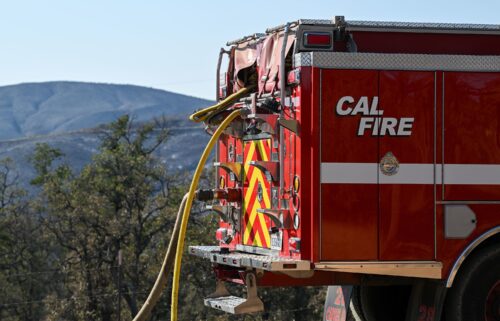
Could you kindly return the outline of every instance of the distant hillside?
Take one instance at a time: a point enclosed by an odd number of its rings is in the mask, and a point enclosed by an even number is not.
[[[62,150],[65,154],[68,162],[76,171],[88,162],[97,150],[99,143],[98,131],[92,130],[101,125],[110,122],[125,114],[130,114],[137,123],[159,117],[166,117],[170,130],[170,137],[166,145],[159,150],[158,155],[167,168],[173,171],[194,169],[209,136],[204,133],[202,126],[187,121],[187,115],[196,109],[210,105],[211,101],[165,91],[137,86],[70,82],[46,82],[0,87],[0,159],[7,157],[14,159],[22,184],[27,187],[29,181],[35,174],[29,162],[29,158],[33,151],[36,143],[47,143]]]
[[[12,139],[29,136],[58,133],[94,127],[100,124],[109,122],[124,114],[132,114],[137,121],[147,120],[161,115],[170,116],[186,116],[195,109],[209,105],[210,101],[165,91],[137,86],[72,82],[47,82],[45,83],[30,83],[0,87],[0,140]]]

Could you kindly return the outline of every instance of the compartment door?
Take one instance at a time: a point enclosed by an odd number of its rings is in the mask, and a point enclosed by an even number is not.
[[[401,71],[381,71],[379,83],[379,108],[381,114],[379,128],[379,165],[378,174],[380,199],[379,260],[432,260],[434,256],[434,221],[435,157],[435,72]]]
[[[378,93],[378,71],[364,70],[336,70],[327,69],[321,70],[320,103],[320,119],[321,133],[320,146],[321,172],[320,219],[321,223],[320,232],[320,261],[353,260],[376,260],[378,239],[378,188],[377,184],[378,138],[370,134],[358,136],[359,124],[364,115],[358,112],[367,107]]]
[[[444,76],[444,129],[443,133],[444,141],[444,165],[443,180],[444,188],[443,200],[458,201],[500,201],[500,73],[446,72]]]

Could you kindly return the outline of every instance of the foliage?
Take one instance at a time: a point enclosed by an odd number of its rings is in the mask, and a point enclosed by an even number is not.
[[[161,122],[134,125],[126,115],[102,129],[100,150],[78,174],[66,163],[62,152],[46,144],[37,145],[31,160],[37,174],[31,183],[38,188],[38,196],[28,198],[26,192],[18,187],[15,167],[9,159],[0,162],[0,286],[5,290],[0,293],[0,320],[36,320],[54,321],[63,320],[131,320],[148,294],[161,264],[182,195],[187,189],[187,175],[167,173],[161,161],[155,157],[155,151],[168,139],[168,132]],[[229,316],[203,306],[203,298],[213,290],[215,280],[209,263],[186,254],[183,261],[180,303],[180,320],[303,320],[320,319],[324,292],[314,288],[264,289],[262,293],[271,313],[241,317]],[[189,223],[187,244],[212,244],[214,239],[213,234],[218,223],[216,216],[208,216],[196,203]],[[150,320],[167,320],[169,314],[170,286],[153,314]],[[242,289],[232,288],[236,293]]]
[[[0,160],[0,282],[2,290],[0,294],[0,320],[40,320],[40,316],[44,314],[46,308],[41,303],[45,296],[58,290],[50,281],[58,278],[52,268],[54,249],[50,239],[44,232],[40,218],[34,210],[34,204],[26,199],[26,192],[18,187],[18,176],[13,163],[10,159]]]

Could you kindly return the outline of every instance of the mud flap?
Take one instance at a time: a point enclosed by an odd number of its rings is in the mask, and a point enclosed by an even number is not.
[[[446,286],[440,282],[428,280],[419,280],[413,285],[405,321],[440,321],[446,292]]]
[[[328,286],[327,296],[325,302],[324,312],[323,317],[323,321],[347,321],[347,313],[349,308],[352,292],[353,286]]]

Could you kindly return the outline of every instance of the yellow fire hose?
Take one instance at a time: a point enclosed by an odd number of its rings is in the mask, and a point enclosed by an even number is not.
[[[180,205],[168,247],[160,272],[157,277],[156,281],[148,297],[142,307],[133,320],[134,321],[146,321],[149,317],[152,310],[155,306],[160,298],[163,291],[167,284],[169,274],[174,261],[174,255],[177,244],[180,226],[182,218],[182,214],[184,210],[188,194],[185,194]]]
[[[227,98],[213,106],[205,108],[201,110],[195,112],[189,116],[189,119],[195,122],[200,122],[205,121],[210,118],[210,116],[218,112],[228,108],[233,102],[241,97],[246,94],[253,89],[253,86],[243,88],[229,96]]]
[[[241,114],[241,110],[235,110],[228,115],[220,125],[211,137],[200,159],[195,172],[189,189],[188,196],[184,209],[179,234],[175,259],[172,288],[171,307],[171,321],[177,321],[177,311],[178,297],[180,273],[185,236],[189,217],[194,196],[202,171],[213,147],[222,133],[230,124],[233,120]]]
[[[222,132],[228,127],[233,120],[241,114],[241,110],[235,110],[227,116],[214,133],[206,146],[198,164],[191,183],[189,191],[184,197],[181,203],[168,247],[160,272],[152,289],[148,297],[133,321],[147,321],[152,310],[157,303],[167,283],[167,278],[173,263],[175,262],[174,267],[173,288],[172,286],[171,321],[177,321],[177,309],[180,271],[185,237],[188,221],[196,188],[203,169],[210,153]],[[241,89],[217,104],[213,106],[203,109],[192,114],[189,119],[196,122],[204,121],[208,119],[213,115],[228,108],[233,102],[249,92],[254,87],[249,87]],[[175,261],[173,262],[174,257],[174,248],[176,248],[175,255]]]

